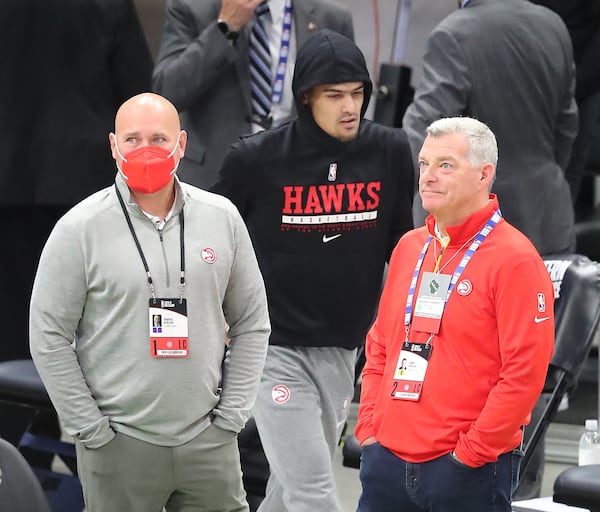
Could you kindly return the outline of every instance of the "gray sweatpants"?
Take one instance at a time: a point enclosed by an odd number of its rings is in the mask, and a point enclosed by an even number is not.
[[[332,459],[339,441],[353,394],[356,351],[335,347],[296,347],[270,346],[253,413],[271,472],[264,501],[259,508],[259,512],[336,512],[341,509],[337,499],[332,464]]]
[[[167,512],[245,512],[249,510],[242,484],[240,461],[236,435],[211,424],[205,431],[184,445],[173,447],[156,446],[118,433],[109,443],[97,449],[89,449],[76,442],[78,471],[83,488],[87,512],[162,512],[164,507]]]

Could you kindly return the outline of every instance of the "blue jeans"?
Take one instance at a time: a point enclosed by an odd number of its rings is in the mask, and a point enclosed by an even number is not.
[[[522,453],[517,450],[501,455],[496,462],[487,464],[478,468],[471,468],[459,463],[448,454],[425,463],[409,463],[399,458],[378,443],[362,447],[360,471],[362,490],[357,512],[511,512],[511,495],[516,485]]]

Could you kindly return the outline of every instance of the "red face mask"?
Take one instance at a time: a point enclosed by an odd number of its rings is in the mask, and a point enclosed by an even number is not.
[[[179,162],[175,162],[174,154],[179,145],[179,137],[176,144],[171,152],[163,148],[156,146],[143,146],[135,149],[123,156],[120,152],[115,138],[115,148],[117,153],[122,159],[121,167],[117,166],[124,178],[127,184],[132,190],[143,193],[154,193],[166,186],[176,171]]]

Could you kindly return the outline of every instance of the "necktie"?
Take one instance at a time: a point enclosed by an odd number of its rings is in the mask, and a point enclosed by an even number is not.
[[[269,38],[265,29],[265,14],[270,12],[265,1],[257,7],[255,12],[256,16],[250,38],[249,53],[250,71],[252,114],[253,121],[267,128],[269,124],[272,99],[272,83],[271,56],[269,48]]]

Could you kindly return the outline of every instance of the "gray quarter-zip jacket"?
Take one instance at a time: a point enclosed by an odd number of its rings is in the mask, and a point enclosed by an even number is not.
[[[195,437],[212,422],[224,429],[239,433],[249,416],[264,363],[270,327],[263,282],[247,230],[236,209],[227,199],[176,181],[177,192],[174,213],[160,232],[134,201],[119,174],[116,179],[151,274],[156,297],[178,298],[180,294],[180,210],[184,210],[185,280],[189,334],[189,357],[180,359],[157,359],[150,356],[148,308],[151,296],[144,267],[113,186],[95,193],[70,210],[55,226],[42,253],[32,293],[30,320],[30,344],[32,357],[67,432],[92,449],[110,442],[115,430],[149,443],[167,446],[181,445]],[[230,352],[223,367],[225,321],[229,324]]]

